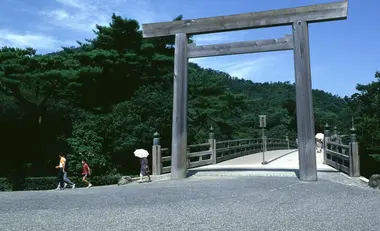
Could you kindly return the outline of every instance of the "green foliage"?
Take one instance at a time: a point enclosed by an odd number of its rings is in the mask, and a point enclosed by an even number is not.
[[[0,178],[0,191],[10,191],[12,190],[12,186],[6,178]]]
[[[363,170],[368,172],[368,175],[379,172],[380,166],[380,122],[380,72],[375,72],[375,81],[374,81],[366,85],[358,84],[356,88],[358,92],[346,99],[349,105],[349,109],[354,119],[355,126],[357,130],[358,137],[360,144],[360,153],[364,163],[369,163],[374,160],[378,162],[378,164],[372,167],[376,169],[376,170],[366,168],[362,168]]]
[[[40,190],[51,190],[57,188],[58,185],[56,177],[28,177],[23,179],[18,182],[11,182],[5,178],[0,178],[0,191],[17,191]],[[107,175],[105,176],[98,176],[90,177],[88,180],[95,186],[113,185],[117,184],[121,177],[121,175]],[[87,187],[87,184],[82,181],[82,178],[78,177],[70,177],[71,181],[76,184],[76,188]]]
[[[139,170],[139,161],[132,153],[137,148],[151,149],[153,133],[157,131],[161,136],[161,145],[169,148],[171,144],[171,125],[172,117],[174,36],[144,40],[137,21],[112,15],[110,26],[97,26],[94,31],[96,37],[83,43],[78,41],[78,47],[65,47],[61,51],[38,56],[33,48],[21,49],[4,47],[0,49],[0,99],[2,103],[0,110],[0,126],[5,137],[0,141],[2,160],[0,164],[0,176],[9,176],[10,180],[30,176],[43,176],[55,174],[54,166],[58,163],[58,152],[68,152],[69,172],[76,173],[81,171],[81,159],[85,157],[96,175],[120,174],[137,174]],[[216,139],[221,140],[254,137],[259,137],[258,115],[267,114],[267,135],[276,138],[284,138],[287,133],[290,139],[296,139],[296,114],[294,85],[287,83],[255,83],[251,81],[234,78],[223,72],[202,68],[195,64],[189,64],[188,113],[188,144],[206,142],[211,125],[215,128]],[[321,91],[314,91],[314,104],[316,120],[316,131],[320,132],[326,122],[345,127],[340,118],[348,114],[348,101]],[[183,19],[181,15],[173,20]]]

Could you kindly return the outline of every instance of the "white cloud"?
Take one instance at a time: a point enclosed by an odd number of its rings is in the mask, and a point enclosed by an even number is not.
[[[6,46],[23,48],[28,47],[32,47],[36,49],[47,50],[51,51],[56,49],[57,47],[70,45],[70,41],[60,41],[51,36],[40,34],[26,32],[21,34],[6,30],[0,30],[1,37],[0,38],[0,47]]]
[[[112,13],[115,13],[123,17],[135,19],[139,21],[139,23],[144,23],[157,21],[157,18],[160,18],[155,12],[152,5],[150,5],[147,1],[143,0],[134,1],[132,0],[114,0],[110,1],[98,0],[56,0],[59,8],[50,10],[44,10],[39,13],[48,18],[48,22],[56,26],[78,31],[92,33],[92,30],[95,28],[96,24],[101,25],[106,25],[110,22]],[[167,19],[163,15],[161,18]]]
[[[256,82],[279,81],[294,81],[294,76],[292,75],[293,69],[292,62],[294,61],[291,53],[272,54],[268,53],[266,54],[251,54],[227,56],[192,59],[189,61],[196,63],[202,67],[216,69],[230,74],[231,76],[246,79],[250,79]]]
[[[75,0],[55,0],[62,5],[61,8],[50,10],[44,10],[39,13],[48,18],[47,22],[55,26],[63,27],[64,28],[78,31],[91,32],[92,29],[94,29],[96,24],[103,25],[107,24],[109,21],[109,16],[105,18],[104,14],[98,12],[98,8],[90,4],[86,6],[84,3],[87,1],[82,2]]]
[[[83,4],[80,3],[84,1],[68,0],[55,0],[58,2],[64,5],[65,5],[76,8],[83,10],[87,7]],[[91,7],[90,5],[89,7]]]
[[[93,35],[92,30],[95,29],[96,24],[103,25],[110,24],[112,12],[123,17],[135,19],[142,23],[154,22],[160,19],[165,21],[171,19],[164,14],[160,16],[156,14],[152,5],[147,0],[114,0],[110,1],[96,0],[55,0],[56,4],[53,8],[43,8],[38,12],[32,11],[27,8],[19,8],[24,14],[38,14],[43,16],[42,21],[36,23],[30,31],[22,31],[19,33],[12,29],[0,28],[0,46],[23,47],[30,46],[44,53],[57,50],[62,46],[67,46],[76,45],[75,40]],[[60,29],[68,29],[64,32]]]
[[[229,38],[225,33],[215,33],[215,34],[197,35],[196,35],[192,38],[194,39],[196,44],[199,45],[205,45],[217,43],[224,42],[230,39]]]
[[[246,40],[247,35],[247,31],[233,31],[229,32],[223,32],[207,34],[195,35],[194,34],[193,39],[197,45],[206,45],[223,43],[232,42],[237,42],[241,40],[243,41]]]
[[[70,18],[70,17],[69,13],[62,9],[56,9],[58,10],[53,10],[49,12],[46,13],[47,15],[56,19],[57,20],[62,20]]]

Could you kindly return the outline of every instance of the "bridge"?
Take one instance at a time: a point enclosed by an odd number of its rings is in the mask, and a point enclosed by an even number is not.
[[[188,176],[199,172],[234,171],[238,170],[253,171],[292,171],[297,172],[299,169],[299,155],[296,142],[292,141],[286,135],[283,139],[279,138],[266,138],[268,137],[217,141],[213,129],[211,126],[207,142],[198,144],[188,145],[187,148],[186,159]],[[322,172],[341,172],[350,177],[360,177],[360,167],[358,145],[356,138],[355,129],[351,128],[350,140],[348,144],[344,144],[341,138],[338,134],[336,126],[330,133],[330,126],[326,123],[324,134],[324,146],[322,152],[314,152],[309,155],[316,155],[316,161],[317,171]],[[154,136],[152,150],[152,173],[154,176],[165,175],[168,177],[171,170],[171,156],[170,149],[161,147],[160,142],[159,134],[155,132]]]

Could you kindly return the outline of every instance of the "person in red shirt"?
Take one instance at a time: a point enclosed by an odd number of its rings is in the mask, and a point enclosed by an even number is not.
[[[88,185],[87,189],[88,188],[89,188],[93,185],[88,181],[87,180],[88,177],[91,173],[91,171],[88,165],[86,160],[83,159],[82,161],[83,171],[82,169],[82,174],[83,178],[82,179],[84,183],[85,181]]]

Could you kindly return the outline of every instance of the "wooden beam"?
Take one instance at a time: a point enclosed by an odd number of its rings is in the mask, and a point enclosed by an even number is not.
[[[254,53],[274,51],[289,50],[293,49],[293,37],[286,37],[284,38],[272,39],[252,41],[240,42],[229,43],[212,45],[196,46],[192,45],[193,44],[188,45],[188,58],[195,58],[217,56],[239,54]]]
[[[297,21],[305,21],[309,23],[347,19],[347,15],[348,1],[342,1],[331,3],[321,4],[291,8],[249,13],[205,18],[156,23],[142,24],[144,38],[174,35],[177,33],[196,34],[200,34],[217,32],[238,30],[291,25]]]
[[[294,56],[295,77],[296,93],[296,99],[297,129],[298,141],[299,145],[298,150],[299,154],[299,179],[305,181],[317,181],[317,173],[316,156],[315,139],[314,116],[313,109],[312,90],[309,46],[308,23],[304,21],[293,22]]]
[[[171,179],[176,180],[186,178],[187,174],[187,131],[188,91],[188,63],[187,52],[188,38],[185,33],[175,34],[175,48],[174,65],[173,100],[172,129],[171,172]]]

